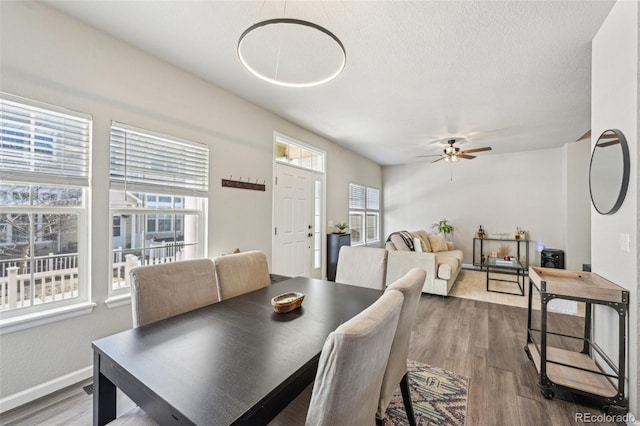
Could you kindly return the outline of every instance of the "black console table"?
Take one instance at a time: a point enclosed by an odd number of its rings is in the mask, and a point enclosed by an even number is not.
[[[479,266],[482,270],[486,265],[486,261],[489,256],[484,253],[486,246],[485,241],[497,241],[509,244],[516,244],[516,254],[517,260],[521,262],[524,270],[528,271],[529,263],[529,244],[530,240],[524,239],[508,239],[486,238],[476,238],[473,239],[473,255],[472,260],[474,266]],[[521,255],[524,251],[525,257],[524,262],[522,262]],[[524,245],[524,249],[523,251],[520,245]]]

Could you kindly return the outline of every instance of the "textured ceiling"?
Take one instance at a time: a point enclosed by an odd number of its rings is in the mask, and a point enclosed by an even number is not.
[[[432,159],[417,159],[416,155],[439,154],[447,137],[466,137],[463,149],[491,146],[494,150],[477,156],[555,147],[575,141],[590,128],[591,41],[615,1],[280,1],[53,1],[45,3],[173,64],[330,139],[384,166]],[[313,88],[288,88],[271,85],[249,74],[241,65],[236,54],[237,39],[247,27],[261,20],[283,17],[308,20],[326,27],[340,38],[347,52],[347,67],[335,81]]]

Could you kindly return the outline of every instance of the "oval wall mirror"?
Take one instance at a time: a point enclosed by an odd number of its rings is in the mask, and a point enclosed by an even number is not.
[[[621,131],[615,129],[611,129],[603,132],[598,139],[592,152],[589,175],[589,185],[592,203],[595,209],[602,215],[613,214],[619,209],[623,202],[626,194],[629,181],[630,165],[629,151],[626,139]]]

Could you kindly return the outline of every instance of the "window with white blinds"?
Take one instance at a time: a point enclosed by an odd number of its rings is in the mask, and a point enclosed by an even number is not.
[[[110,162],[110,209],[112,220],[112,262],[109,293],[112,298],[130,291],[129,271],[132,267],[206,257],[207,250],[207,222],[209,151],[207,146],[113,122],[111,127]]]
[[[365,209],[365,200],[366,190],[365,186],[353,184],[349,184],[349,209]]]
[[[206,145],[181,140],[113,122],[111,127],[110,170],[111,188],[133,190],[143,192],[159,192],[176,195],[188,195],[206,197],[208,192],[209,150]]]
[[[380,207],[379,204],[379,190],[374,188],[368,188],[367,186],[366,191],[366,209],[369,210],[374,210],[378,211]]]
[[[356,184],[349,184],[349,225],[352,245],[364,245],[377,242],[379,241],[379,218],[380,200],[379,189],[367,187]]]
[[[72,305],[80,306],[88,302],[89,240],[91,233],[87,204],[90,192],[90,161],[92,120],[89,115],[6,94],[0,94],[0,218],[0,290],[0,330],[6,326],[5,320]]]
[[[60,108],[33,102],[26,103],[12,96],[2,95],[0,99],[0,180],[10,182],[58,184],[89,187],[89,170],[91,123],[91,116],[84,114],[70,112]]]

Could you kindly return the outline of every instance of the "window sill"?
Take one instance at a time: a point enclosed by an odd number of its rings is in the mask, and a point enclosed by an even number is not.
[[[94,302],[85,302],[34,313],[22,315],[10,318],[0,320],[0,335],[8,334],[47,324],[79,316],[90,314],[96,305]]]
[[[126,293],[128,294],[124,294],[113,296],[109,298],[105,301],[105,303],[109,309],[116,308],[118,307],[127,305],[131,303],[131,293]]]

